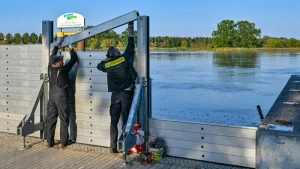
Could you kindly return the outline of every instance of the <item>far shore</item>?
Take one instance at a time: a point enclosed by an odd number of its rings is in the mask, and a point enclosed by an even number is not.
[[[266,47],[256,48],[239,48],[229,47],[211,48],[204,48],[206,47],[200,48],[164,48],[150,47],[150,50],[163,51],[185,51],[204,52],[300,52],[300,48],[270,48]],[[108,47],[107,48],[97,49],[85,48],[86,51],[106,51]],[[123,51],[127,48],[123,47],[117,47],[121,50]],[[64,48],[66,49],[67,52],[68,50],[68,48]],[[0,46],[2,45],[4,44],[0,44]],[[75,49],[76,50],[77,50],[76,46]]]
[[[161,51],[159,50],[170,51],[191,51],[208,52],[300,52],[300,48],[205,48],[201,49],[193,48],[162,48],[150,47],[150,50],[154,50]],[[86,48],[87,51],[105,51],[108,49],[92,49]],[[121,50],[125,50],[126,49],[122,47],[118,48]]]

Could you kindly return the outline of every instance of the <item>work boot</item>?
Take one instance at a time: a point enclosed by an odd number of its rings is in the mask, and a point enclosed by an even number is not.
[[[47,147],[50,148],[54,147],[54,142],[50,142],[52,143],[47,143]]]
[[[75,143],[75,141],[74,141],[70,139],[69,139],[67,143],[67,145],[70,145]]]
[[[117,149],[115,148],[111,148],[110,151],[110,153],[118,153]]]

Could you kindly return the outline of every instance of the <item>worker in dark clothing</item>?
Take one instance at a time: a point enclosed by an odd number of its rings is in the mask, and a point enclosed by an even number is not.
[[[111,153],[118,153],[117,148],[117,144],[118,130],[117,126],[119,121],[120,116],[122,113],[123,124],[122,129],[126,125],[130,110],[133,97],[134,96],[135,80],[137,78],[137,74],[133,66],[134,58],[134,36],[133,21],[128,24],[129,35],[128,40],[128,45],[125,51],[121,56],[119,49],[113,46],[109,47],[107,53],[105,61],[102,61],[98,64],[97,69],[107,73],[108,92],[112,92],[111,99],[110,114],[111,118],[110,135],[110,149]]]
[[[69,124],[69,109],[68,105],[69,95],[68,85],[69,81],[69,72],[77,61],[78,61],[78,57],[71,44],[69,44],[71,59],[68,63],[64,65],[63,56],[57,55],[58,50],[63,39],[63,38],[58,40],[56,45],[53,50],[49,60],[48,70],[50,87],[49,96],[48,108],[47,121],[47,137],[48,147],[54,147],[54,137],[57,120],[58,115],[60,119],[60,134],[61,144],[57,147],[63,149],[67,146],[69,138],[68,128]]]

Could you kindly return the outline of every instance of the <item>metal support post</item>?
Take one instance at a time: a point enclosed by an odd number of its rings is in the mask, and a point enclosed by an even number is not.
[[[53,21],[42,21],[42,50],[43,48],[42,55],[42,65],[43,77],[45,80],[43,94],[42,98],[43,100],[41,103],[42,108],[42,112],[43,116],[41,117],[43,121],[45,124],[46,126],[47,107],[49,93],[48,84],[48,68],[50,52],[50,45],[53,41]],[[43,133],[41,133],[41,137],[43,134],[43,139],[46,139],[46,128],[45,128]]]
[[[149,71],[149,17],[147,16],[139,16],[137,19],[137,30],[138,34],[137,38],[137,44],[138,48],[137,53],[137,57],[136,59],[138,64],[137,66],[137,70],[140,77],[145,77],[143,85],[144,93],[144,104],[143,109],[147,112],[143,115],[146,116],[139,119],[144,119],[143,123],[144,123],[142,128],[144,132],[145,136],[144,135],[145,143],[143,149],[144,149],[146,154],[148,154],[148,146],[149,126],[149,113],[150,115],[149,103],[150,99],[149,98],[149,84],[150,80]]]

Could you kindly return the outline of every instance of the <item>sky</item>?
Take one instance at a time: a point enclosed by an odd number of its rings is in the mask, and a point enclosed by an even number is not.
[[[250,0],[246,1],[242,0],[104,0],[74,0],[70,1],[52,0],[2,0],[0,4],[0,32],[5,34],[10,33],[35,33],[40,34],[42,31],[42,20],[49,20],[54,21],[54,32],[59,31],[56,27],[56,21],[59,16],[65,13],[72,12],[78,13],[84,16],[86,21],[86,25],[92,25],[94,26],[135,10],[141,15],[145,15],[150,17],[150,36],[167,36],[190,37],[210,37],[213,30],[216,30],[218,23],[226,19],[237,21],[246,20],[255,23],[256,27],[262,30],[261,36],[267,35],[273,37],[300,38],[300,9],[300,0]],[[113,30],[120,34],[125,28],[124,26]],[[67,29],[63,31],[71,31]]]

